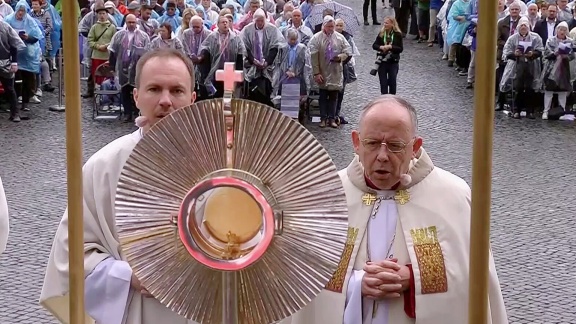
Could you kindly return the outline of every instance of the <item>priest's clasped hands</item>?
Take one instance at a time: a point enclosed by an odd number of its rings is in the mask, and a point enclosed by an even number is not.
[[[399,298],[404,291],[409,289],[410,275],[410,270],[406,265],[397,265],[397,259],[387,259],[387,260],[376,262],[367,262],[363,269],[365,273],[362,279],[362,296],[374,299]]]

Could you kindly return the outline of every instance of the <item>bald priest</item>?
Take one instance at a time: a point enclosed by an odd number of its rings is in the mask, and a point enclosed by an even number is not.
[[[468,322],[470,218],[471,214],[471,190],[464,180],[434,165],[422,145],[422,140],[417,134],[417,118],[415,109],[406,101],[391,94],[376,99],[367,105],[361,114],[358,130],[352,133],[353,146],[357,155],[347,168],[340,172],[348,201],[349,217],[348,240],[339,267],[321,294],[302,310],[281,324],[464,324]],[[488,324],[507,324],[508,320],[493,259],[490,255]]]

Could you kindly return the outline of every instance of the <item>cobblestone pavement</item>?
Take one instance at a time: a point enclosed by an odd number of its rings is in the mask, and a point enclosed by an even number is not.
[[[573,210],[575,174],[560,170],[576,159],[576,131],[572,122],[545,122],[538,120],[514,120],[498,115],[495,128],[492,235],[493,249],[511,323],[576,323],[575,297],[576,283],[570,268],[575,262]],[[11,213],[11,234],[7,250],[0,260],[0,323],[5,324],[54,322],[37,304],[53,236],[66,203],[64,114],[48,112],[47,107],[55,102],[55,96],[47,94],[40,105],[33,105],[34,119],[17,124],[7,122],[8,114],[0,113],[0,174],[4,182]],[[439,50],[406,39],[399,77],[399,93],[416,105],[419,114],[421,135],[425,138],[425,146],[437,165],[455,173],[471,182],[472,109],[471,104],[472,92],[465,89],[465,77],[459,77],[440,60]],[[340,130],[310,128],[326,147],[339,167],[345,167],[352,156],[350,133],[356,123],[362,105],[379,94],[377,78],[369,75],[374,56],[371,47],[378,28],[364,25],[355,40],[363,56],[357,60],[359,80],[347,89],[343,110],[351,123]],[[133,130],[134,126],[113,122],[95,122],[90,119],[90,102],[84,102],[84,152],[86,158],[108,142]],[[353,0],[353,8],[360,9],[359,0]],[[381,16],[386,11],[379,9]]]

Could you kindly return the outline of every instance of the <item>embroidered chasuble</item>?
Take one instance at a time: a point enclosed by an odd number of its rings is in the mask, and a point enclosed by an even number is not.
[[[468,323],[468,298],[471,192],[467,183],[460,178],[434,165],[425,151],[421,149],[416,158],[411,162],[409,172],[412,182],[391,192],[374,190],[367,185],[363,168],[357,157],[340,174],[347,198],[349,213],[349,224],[348,239],[338,268],[324,290],[306,307],[281,323],[286,324],[430,324]],[[381,261],[392,256],[401,265],[406,265],[412,268],[411,287],[399,298],[375,302],[361,297],[361,287],[363,268],[367,261]],[[489,297],[488,324],[507,324],[508,320],[493,259],[490,253]],[[381,199],[377,213],[372,217],[378,199]]]

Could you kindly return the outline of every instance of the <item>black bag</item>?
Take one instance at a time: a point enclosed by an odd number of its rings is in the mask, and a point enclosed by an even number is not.
[[[357,81],[357,77],[354,66],[353,66],[350,61],[343,66],[344,83],[347,84],[349,84],[354,82]]]

